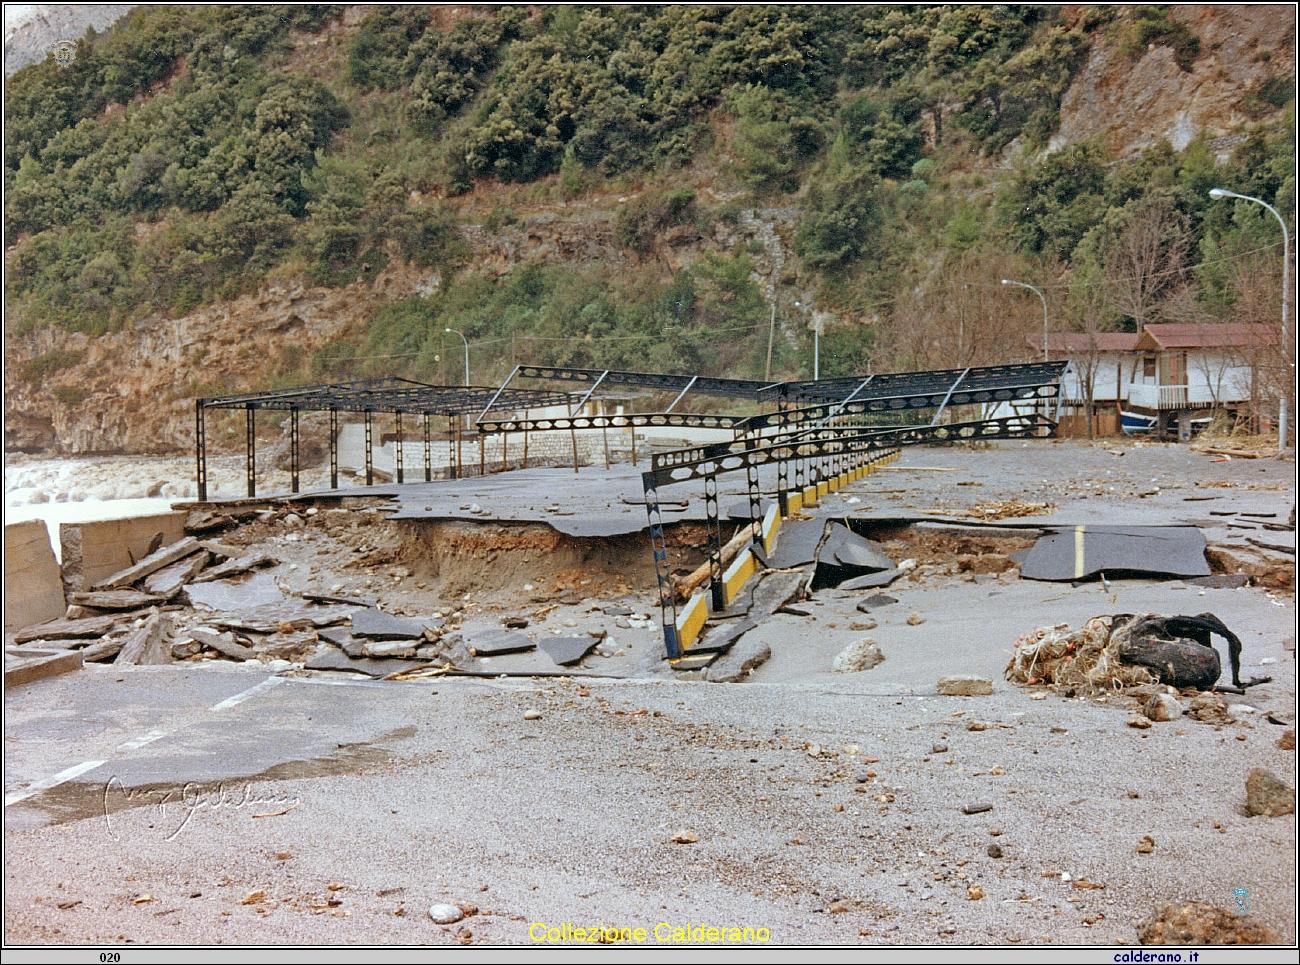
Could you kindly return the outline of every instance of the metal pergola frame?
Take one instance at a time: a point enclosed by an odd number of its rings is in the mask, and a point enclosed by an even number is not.
[[[366,485],[373,485],[372,418],[375,412],[394,414],[396,438],[396,481],[404,483],[402,415],[416,414],[423,419],[424,481],[432,481],[430,417],[447,416],[452,436],[450,474],[457,478],[461,471],[459,417],[486,413],[495,405],[523,409],[570,404],[571,396],[563,392],[471,386],[439,386],[398,378],[383,378],[209,398],[195,399],[196,434],[195,439],[198,500],[208,500],[206,413],[210,410],[243,410],[246,415],[246,473],[248,498],[256,497],[256,411],[265,410],[290,412],[290,472],[292,493],[299,492],[299,412],[322,411],[330,412],[330,485],[338,489],[338,412],[364,413]]]

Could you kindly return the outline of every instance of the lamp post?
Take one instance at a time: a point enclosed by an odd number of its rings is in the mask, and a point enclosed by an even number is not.
[[[1268,209],[1278,221],[1282,230],[1284,242],[1282,288],[1282,343],[1284,353],[1289,345],[1288,324],[1289,276],[1289,234],[1284,220],[1278,211],[1272,206],[1260,199],[1219,188],[1211,189],[1208,195],[1214,200],[1232,198],[1254,202]],[[1279,453],[1285,449],[1287,430],[1287,399],[1284,389],[1279,404]],[[1293,368],[1295,363],[1290,363]]]
[[[1044,361],[1049,361],[1048,330],[1048,310],[1045,298],[1041,290],[1031,285],[1022,282],[1006,279],[1002,279],[1000,284],[1019,286],[1033,291],[1039,296],[1043,303],[1044,311]]]
[[[462,332],[447,327],[444,332],[458,334],[464,343],[465,347],[465,385],[468,390],[470,384],[469,357],[469,348],[467,339]],[[467,410],[465,414],[466,422],[466,428],[468,429],[470,425],[470,416]],[[466,402],[468,407],[468,398]]]
[[[470,382],[469,357],[469,349],[468,342],[463,333],[449,328],[445,328],[445,332],[458,334],[462,339],[465,345],[465,386],[469,388]]]

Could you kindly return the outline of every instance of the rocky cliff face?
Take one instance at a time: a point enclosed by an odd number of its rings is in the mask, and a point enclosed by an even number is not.
[[[371,285],[360,281],[340,290],[273,284],[257,294],[211,305],[175,320],[155,316],[118,333],[98,337],[52,329],[9,339],[6,355],[5,433],[7,449],[63,453],[167,453],[193,446],[193,398],[217,395],[264,383],[290,367],[295,369],[349,325],[365,318],[382,302],[433,291],[441,280],[436,272],[398,265],[384,270]],[[32,381],[23,377],[24,362],[54,353],[80,361]],[[68,389],[85,395],[80,400],[73,401]]]
[[[1231,152],[1233,132],[1254,119],[1243,107],[1243,100],[1269,77],[1294,78],[1296,8],[1290,4],[1260,5],[1221,6],[1195,5],[1171,7],[1169,19],[1186,24],[1200,39],[1200,54],[1187,72],[1177,64],[1171,47],[1155,46],[1135,61],[1113,42],[1098,36],[1087,61],[1062,100],[1059,131],[1051,142],[1052,149],[1099,137],[1114,157],[1130,157],[1165,138],[1179,151],[1200,135],[1222,140],[1214,145],[1224,158]]]
[[[4,76],[8,77],[26,65],[43,60],[49,51],[49,45],[61,40],[79,40],[89,26],[101,32],[136,6],[132,4],[22,5],[6,5],[5,15],[4,60]]]
[[[261,385],[299,367],[351,325],[363,323],[384,302],[433,293],[441,283],[439,272],[393,263],[369,283],[360,281],[340,290],[274,283],[259,293],[207,306],[177,320],[152,316],[128,330],[96,338],[55,328],[7,338],[4,423],[7,450],[68,455],[120,453],[159,454],[183,451],[193,446],[194,397],[226,394]],[[465,225],[462,232],[472,251],[464,270],[508,272],[514,264],[565,263],[580,267],[598,264],[613,270],[632,263],[660,265],[666,279],[710,249],[727,250],[757,239],[764,249],[753,257],[761,281],[769,286],[775,272],[786,286],[797,280],[788,246],[798,212],[793,208],[745,211],[735,223],[718,222],[708,236],[689,225],[670,230],[645,254],[621,250],[614,241],[613,216],[607,212],[571,215],[562,209],[540,210],[519,224],[494,233],[478,225]],[[69,363],[36,379],[24,377],[29,362],[57,354]],[[210,440],[219,450],[225,439]]]

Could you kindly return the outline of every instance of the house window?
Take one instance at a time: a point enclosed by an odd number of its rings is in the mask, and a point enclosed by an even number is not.
[[[1146,356],[1143,360],[1143,378],[1154,378],[1156,374],[1156,359],[1152,356]]]

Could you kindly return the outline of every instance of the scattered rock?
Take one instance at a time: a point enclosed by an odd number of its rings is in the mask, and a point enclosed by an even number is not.
[[[986,895],[980,885],[973,885],[967,889],[968,900],[979,900],[981,899]]]
[[[1001,858],[1005,855],[1000,845],[993,843],[988,846],[987,851],[988,856],[996,859]]]
[[[458,906],[450,904],[434,904],[429,909],[429,916],[437,924],[451,924],[463,920],[464,914]]]
[[[976,720],[971,720],[967,725],[966,729],[969,731],[976,732],[984,731],[990,729],[991,725],[987,722]]]
[[[963,805],[961,809],[962,813],[970,815],[987,812],[993,810],[993,806],[991,803],[977,802],[970,802]]]
[[[907,621],[906,621],[908,625],[913,626],[922,625],[925,621],[925,617],[915,611],[908,616]]]
[[[1145,716],[1138,716],[1127,721],[1128,726],[1135,729],[1149,729],[1151,726],[1151,720]]]
[[[698,843],[699,837],[693,832],[688,830],[682,829],[673,834],[671,838],[671,842],[677,844],[691,844]]]
[[[949,749],[948,744],[938,743],[932,744],[932,754],[940,754],[947,753]]]
[[[1137,846],[1136,851],[1141,854],[1149,854],[1154,851],[1155,841],[1153,837],[1149,835],[1144,835]]]
[[[523,720],[538,720],[542,719],[542,714],[539,710],[531,709],[525,712],[523,716]]]
[[[1192,902],[1184,906],[1168,905],[1138,926],[1138,941],[1144,945],[1234,945],[1281,944],[1281,938],[1277,932],[1254,921],[1252,917],[1239,916],[1204,902]]]
[[[258,889],[248,893],[240,902],[244,905],[249,905],[261,903],[266,900],[266,893],[264,889]]]
[[[1274,774],[1262,768],[1251,768],[1246,781],[1246,812],[1252,816],[1262,815],[1274,817],[1295,812],[1295,791]]]
[[[1201,693],[1192,699],[1186,715],[1193,719],[1208,722],[1225,722],[1229,717],[1227,704],[1221,697],[1212,693]]]
[[[185,638],[172,643],[170,647],[170,654],[174,660],[182,660],[200,653],[202,649],[201,643],[191,638]]]
[[[849,627],[850,631],[860,632],[875,629],[879,626],[877,622],[874,618],[869,618],[865,621],[859,622],[852,622]]]
[[[986,678],[972,675],[946,675],[938,681],[936,688],[937,693],[941,695],[958,696],[983,696],[992,694],[992,682]]]
[[[1170,721],[1180,719],[1183,713],[1182,705],[1173,697],[1168,694],[1153,694],[1147,702],[1143,710],[1144,715],[1152,721]]]
[[[1293,728],[1284,732],[1282,736],[1277,743],[1278,748],[1284,750],[1296,750],[1296,733]]]
[[[871,669],[884,661],[885,657],[876,642],[870,638],[866,638],[848,646],[833,659],[832,671],[838,673],[847,673],[864,671]]]

